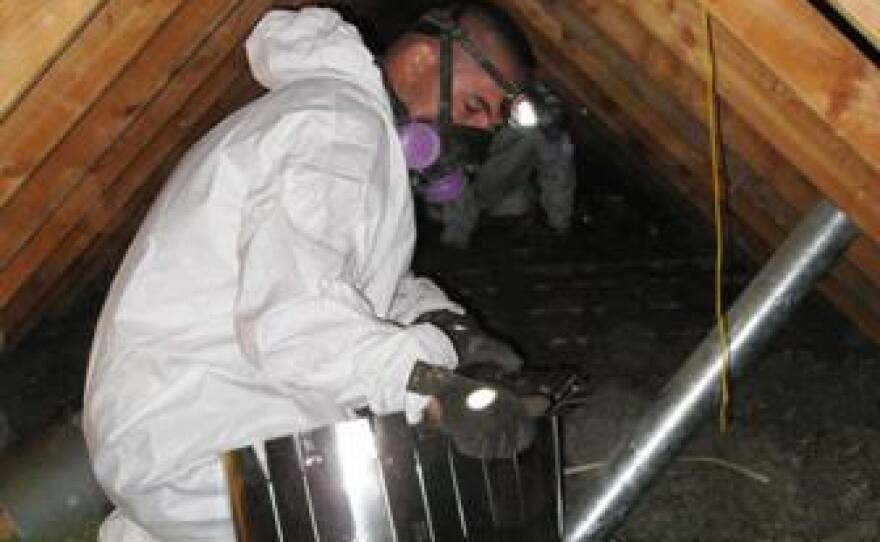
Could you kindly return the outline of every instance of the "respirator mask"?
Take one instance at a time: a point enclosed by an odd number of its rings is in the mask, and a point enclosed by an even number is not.
[[[511,126],[526,128],[537,125],[537,110],[533,102],[516,84],[505,79],[499,70],[479,49],[467,33],[457,23],[461,10],[453,9],[448,16],[426,16],[417,23],[414,31],[437,37],[440,41],[440,95],[436,123],[411,119],[404,104],[398,99],[386,78],[386,87],[390,96],[398,125],[398,133],[413,187],[429,204],[444,204],[456,200],[466,188],[468,175],[473,174],[485,159],[495,132],[453,123],[451,108],[452,80],[453,75],[452,58],[453,43],[458,42],[462,47],[498,85],[505,92],[501,110]]]

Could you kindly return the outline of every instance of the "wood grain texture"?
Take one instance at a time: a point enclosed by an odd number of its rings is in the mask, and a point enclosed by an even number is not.
[[[880,50],[880,3],[875,0],[828,0],[838,13],[842,15],[859,33],[869,40],[876,49]]]
[[[54,0],[49,10],[43,2],[23,1],[7,1],[0,3],[0,119],[4,118],[91,18],[105,0]]]
[[[50,219],[9,267],[0,272],[0,282],[3,307],[0,311],[0,323],[12,340],[21,336],[17,324],[30,319],[26,312],[33,311],[39,313],[47,291],[69,270],[70,265],[95,237],[103,231],[123,209],[129,198],[175,146],[175,142],[183,139],[207,108],[193,103],[195,90],[208,105],[220,98],[206,98],[213,93],[221,94],[231,81],[246,69],[241,41],[271,3],[267,0],[242,3],[211,36],[191,59],[176,72],[177,76],[144,111],[142,123],[135,123],[128,132],[117,140],[113,148],[64,201]],[[208,76],[214,79],[213,83],[204,83]]]
[[[753,0],[734,2],[723,0],[704,0],[705,5],[717,20],[764,65],[792,90],[795,95],[858,153],[876,172],[880,172],[880,70],[814,9],[806,2],[793,2],[789,0]]]
[[[612,152],[623,156],[628,168],[640,163],[648,167],[636,169],[642,172],[643,180],[660,183],[684,205],[690,207],[710,228],[713,222],[712,198],[709,186],[687,169],[656,152],[656,148],[638,129],[610,97],[598,93],[569,66],[561,67],[550,60],[557,55],[553,52],[540,53],[548,80],[571,101],[587,105],[590,117],[595,117],[604,128],[602,135],[618,147]],[[865,278],[848,263],[838,266],[819,283],[818,289],[867,336],[880,343],[880,291],[875,284],[865,282]],[[779,226],[773,218],[744,198],[734,198],[732,202],[738,213],[728,217],[728,228],[736,232],[736,244],[756,263],[764,262],[791,228]],[[634,142],[637,150],[632,149]]]
[[[141,50],[143,46],[158,29],[180,6],[181,0],[108,0],[75,40],[58,58],[40,81],[9,114],[0,126],[0,205],[5,205],[14,193],[29,177],[33,171],[64,137],[95,100]]]
[[[102,153],[97,161],[83,172],[76,185],[34,234],[21,251],[16,253],[7,267],[0,270],[0,305],[6,303],[62,242],[70,229],[86,214],[97,228],[107,213],[113,213],[114,209],[106,204],[104,195],[169,120],[229,52],[239,46],[240,41],[266,7],[267,2],[248,2],[224,18],[193,55],[175,69],[175,76],[143,108],[124,133],[118,135]],[[6,218],[0,215],[0,224]]]
[[[719,93],[732,109],[794,166],[821,192],[849,214],[862,230],[876,241],[880,238],[880,189],[877,172],[824,122],[800,100],[794,92],[767,67],[754,57],[742,43],[719,24],[715,24],[716,51]],[[692,0],[609,0],[617,3],[630,13],[650,33],[701,78],[705,80],[705,41],[700,6]]]
[[[157,194],[161,189],[173,167],[194,142],[228,114],[259,96],[264,90],[250,76],[243,65],[241,70],[205,113],[201,114],[188,132],[162,160],[145,181],[130,193],[128,199],[108,220],[102,229],[93,234],[85,249],[79,251],[59,277],[43,295],[43,301],[38,304],[37,309],[28,311],[15,326],[15,334],[10,338],[17,340],[38,322],[43,312],[63,314],[78,306],[94,292],[105,290],[125,254],[129,245]],[[224,84],[218,76],[213,83]],[[202,98],[210,100],[211,96],[201,93]]]
[[[115,145],[120,136],[143,116],[145,108],[159,96],[206,40],[226,18],[238,0],[203,0],[188,3],[170,19],[161,28],[72,128],[70,132],[32,173],[27,182],[7,201],[0,214],[0,269],[6,267],[19,251],[29,243],[35,233],[57,209],[111,145]]]
[[[103,235],[113,235],[105,229],[111,225],[119,227],[132,217],[122,215],[133,207],[126,207],[131,198],[139,194],[152,199],[156,188],[139,191],[166,161],[168,154],[190,135],[201,117],[224,96],[231,83],[242,76],[246,64],[242,50],[236,49],[218,65],[186,102],[153,138],[131,164],[121,173],[120,186],[125,187],[125,198],[120,190],[115,197],[116,206],[115,210],[104,202],[102,194],[95,192],[96,183],[87,191],[78,192],[77,197],[68,199],[65,203],[74,206],[91,205],[92,214],[85,215],[68,229],[63,237],[42,263],[28,276],[26,281],[0,310],[0,326],[10,344],[16,343],[50,306],[58,301],[51,294],[67,295],[65,289],[75,289],[84,277],[76,272],[74,266],[96,238]],[[70,279],[64,278],[69,273]]]
[[[590,55],[601,49],[587,31],[572,24],[570,17],[561,22],[546,11],[537,14],[525,9],[550,32],[538,34],[533,37],[548,50],[542,66],[550,66],[551,60],[571,55],[567,77],[576,81],[568,85],[581,89],[579,103],[585,103],[606,119],[623,116],[628,118],[624,121],[611,121],[634,133],[642,140],[642,148],[659,148],[681,167],[665,165],[662,160],[652,160],[661,171],[666,171],[659,177],[704,214],[711,209],[712,194],[710,185],[706,181],[709,169],[708,158],[693,148],[679,135],[681,128],[675,129],[668,119],[652,118],[645,110],[656,111],[640,103],[645,97],[644,89],[634,90],[628,86],[617,84],[604,68],[608,67],[605,62],[584,62],[585,56],[578,48],[589,48]],[[874,334],[880,327],[880,291],[863,273],[847,262],[842,262],[832,272],[834,279],[827,281],[834,295],[829,296],[845,314],[860,321],[858,325],[871,333],[874,340],[880,340],[880,334]],[[752,189],[741,189],[729,195],[728,205],[735,212],[733,218],[766,246],[771,247],[782,240],[797,219],[796,212],[781,217],[775,208],[766,208],[764,197],[756,197]],[[603,102],[596,97],[597,92],[614,98]],[[556,35],[556,40],[546,39],[546,35]],[[656,126],[664,125],[669,129],[656,130]],[[678,141],[669,141],[671,136]]]
[[[630,14],[617,3],[599,0],[587,0],[575,4],[556,4],[547,8],[560,20],[577,20],[594,28],[593,32],[601,34],[605,39],[592,39],[590,49],[602,58],[603,62],[625,77],[631,87],[648,101],[655,110],[663,114],[675,124],[678,132],[699,148],[709,149],[705,125],[705,82],[663,44],[658,41]],[[784,226],[789,226],[797,216],[811,210],[821,195],[797,169],[788,162],[726,102],[720,103],[721,135],[727,150],[727,174],[732,190],[746,192],[756,205],[762,206]],[[845,256],[876,283],[880,283],[880,247],[863,235]],[[668,104],[668,98],[674,99],[675,104]],[[711,182],[707,175],[705,183]]]

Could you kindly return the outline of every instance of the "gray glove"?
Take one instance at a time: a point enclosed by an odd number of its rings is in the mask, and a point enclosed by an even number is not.
[[[525,406],[517,396],[508,390],[495,384],[469,378],[442,367],[434,366],[420,361],[415,364],[406,387],[409,391],[434,397],[438,402],[441,410],[440,421],[444,431],[450,436],[455,446],[462,454],[479,458],[510,458],[528,446],[534,438],[535,431],[532,420],[528,415]]]
[[[426,313],[417,318],[415,323],[430,323],[436,326],[446,333],[449,337],[458,356],[460,368],[474,364],[494,364],[501,368],[503,372],[510,373],[518,371],[522,368],[523,360],[509,345],[483,332],[475,320],[469,316],[457,314],[448,310],[438,310]]]

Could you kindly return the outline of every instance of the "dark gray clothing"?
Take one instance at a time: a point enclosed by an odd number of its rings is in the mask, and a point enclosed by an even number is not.
[[[576,181],[573,154],[574,147],[568,134],[564,132],[557,139],[550,139],[540,130],[523,134],[511,130],[500,132],[491,146],[489,157],[460,198],[440,209],[439,218],[444,225],[442,241],[455,246],[466,247],[482,213],[487,213],[492,216],[519,216],[527,214],[536,202],[543,209],[548,226],[563,233],[570,227]]]

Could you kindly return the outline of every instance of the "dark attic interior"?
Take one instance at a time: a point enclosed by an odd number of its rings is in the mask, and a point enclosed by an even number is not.
[[[525,31],[535,56],[538,78],[563,100],[566,129],[574,143],[575,185],[568,230],[558,233],[540,204],[510,216],[482,212],[465,246],[450,246],[435,208],[418,203],[414,270],[433,279],[493,333],[516,346],[531,371],[573,370],[587,382],[584,400],[561,415],[558,535],[469,535],[467,540],[768,541],[880,541],[880,139],[880,4],[868,0],[496,0]],[[265,92],[249,73],[242,42],[267,10],[307,5],[297,0],[69,0],[62,2],[13,2],[0,8],[0,485],[0,540],[96,540],[98,525],[111,508],[92,474],[79,422],[93,329],[112,279],[149,206],[184,153],[220,120]],[[436,1],[331,1],[377,55],[426,9],[446,5]],[[445,540],[438,535],[398,535],[393,540]],[[381,535],[360,533],[363,540],[386,540]],[[494,500],[485,515],[497,519]]]

